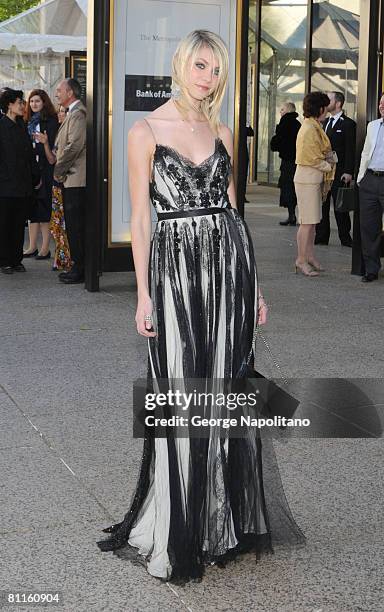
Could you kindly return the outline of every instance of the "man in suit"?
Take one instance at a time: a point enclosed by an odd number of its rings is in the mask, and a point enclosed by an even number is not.
[[[70,271],[59,274],[59,280],[67,284],[84,283],[85,202],[86,188],[86,110],[80,99],[81,95],[81,85],[74,79],[65,79],[59,83],[56,92],[56,97],[60,105],[68,109],[67,115],[59,129],[55,144],[57,159],[54,172],[54,179],[64,184],[63,194],[64,214],[67,234],[73,266]]]
[[[378,273],[381,267],[380,256],[380,249],[383,223],[384,199],[384,93],[379,101],[379,111],[382,118],[370,122],[367,127],[367,133],[361,157],[361,161],[357,181],[359,188],[361,245],[365,268],[365,273],[362,278],[362,282],[371,282],[378,279]]]
[[[344,114],[343,109],[345,98],[342,92],[327,92],[330,102],[328,109],[330,115],[323,124],[324,129],[330,140],[332,148],[337,153],[338,161],[336,167],[335,176],[331,190],[322,207],[322,218],[316,229],[315,244],[328,244],[330,235],[330,202],[332,197],[335,206],[338,189],[351,181],[354,173],[355,157],[356,133],[356,123]],[[352,247],[352,239],[350,234],[351,226],[351,220],[348,212],[339,212],[335,210],[335,216],[338,228],[338,232],[340,241],[343,246]]]

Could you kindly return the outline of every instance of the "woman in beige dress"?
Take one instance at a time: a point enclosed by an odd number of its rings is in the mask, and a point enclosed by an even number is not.
[[[300,226],[297,235],[298,254],[295,265],[296,274],[298,270],[306,276],[317,276],[319,272],[324,270],[314,255],[314,245],[316,224],[320,222],[321,216],[322,202],[329,190],[333,180],[335,165],[337,160],[336,155],[332,150],[330,141],[323,129],[322,124],[327,114],[327,107],[330,101],[327,95],[321,92],[311,92],[305,96],[303,104],[304,121],[298,133],[296,145],[296,170],[294,180],[299,216]]]

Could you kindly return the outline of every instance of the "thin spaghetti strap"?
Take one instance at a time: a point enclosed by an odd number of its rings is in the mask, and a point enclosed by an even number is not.
[[[157,140],[153,129],[149,121],[145,118],[144,119],[144,120],[147,124],[150,129],[154,139],[154,140],[157,145]]]

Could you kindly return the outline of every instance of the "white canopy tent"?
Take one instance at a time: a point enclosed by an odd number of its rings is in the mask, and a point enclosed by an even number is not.
[[[69,51],[82,51],[87,49],[87,0],[47,0],[38,5],[12,18],[0,23],[0,87],[9,86],[27,92],[36,87],[43,89],[52,97],[57,83],[65,75],[65,58],[69,56]]]

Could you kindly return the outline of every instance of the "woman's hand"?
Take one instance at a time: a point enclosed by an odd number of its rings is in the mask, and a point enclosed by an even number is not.
[[[33,136],[36,142],[38,142],[44,145],[48,143],[48,136],[46,131],[43,132],[45,133],[37,132],[33,133]]]
[[[258,306],[258,324],[261,325],[265,325],[267,321],[267,316],[268,310],[267,305],[263,297],[259,295]]]
[[[135,320],[137,325],[137,329],[138,333],[146,337],[154,337],[157,335],[156,332],[152,331],[153,327],[152,315],[153,309],[152,299],[148,296],[138,298],[138,303],[136,315]]]
[[[337,163],[338,160],[337,155],[335,151],[328,151],[326,154],[325,158],[327,162],[333,166]]]

